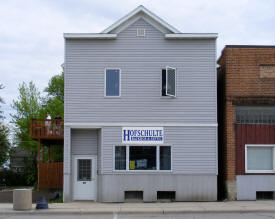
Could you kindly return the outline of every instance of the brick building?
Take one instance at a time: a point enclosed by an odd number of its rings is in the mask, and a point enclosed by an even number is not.
[[[227,198],[231,200],[254,200],[263,197],[273,198],[275,189],[275,84],[275,46],[235,46],[231,45],[224,48],[221,56],[218,60],[218,90],[219,120],[219,184],[220,198]]]

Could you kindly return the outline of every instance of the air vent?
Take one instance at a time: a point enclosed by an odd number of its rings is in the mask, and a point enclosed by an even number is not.
[[[137,36],[140,37],[145,37],[145,29],[143,28],[137,28]]]

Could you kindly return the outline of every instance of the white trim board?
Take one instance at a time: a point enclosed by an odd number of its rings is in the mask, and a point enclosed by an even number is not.
[[[117,38],[117,34],[110,34],[94,33],[64,33],[63,36],[66,39],[115,39]]]
[[[218,35],[217,33],[178,33],[176,34],[165,34],[165,39],[215,39],[219,36]]]
[[[110,123],[103,123],[105,122],[99,123],[73,123],[67,122],[69,123],[64,123],[64,126],[74,128],[99,128],[97,129],[104,127],[115,127],[128,126],[151,127],[161,126],[166,127],[218,127],[218,124],[216,123],[138,123],[134,122],[130,123],[122,123],[118,122]]]

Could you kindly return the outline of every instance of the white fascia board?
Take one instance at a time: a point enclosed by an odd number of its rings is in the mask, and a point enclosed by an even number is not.
[[[122,126],[129,127],[133,126],[136,127],[157,127],[161,126],[166,127],[218,127],[218,124],[216,123],[134,123],[136,122],[130,123],[121,123],[118,122],[114,123],[64,123],[64,126],[74,128],[99,128],[111,126],[112,127],[124,127]]]
[[[218,35],[217,33],[178,33],[176,34],[165,34],[165,39],[215,39],[219,36]]]
[[[110,34],[94,33],[64,33],[63,35],[65,39],[116,39],[117,35],[118,34]]]
[[[181,33],[177,29],[172,26],[156,15],[143,6],[141,5],[129,13],[125,16],[120,19],[112,25],[106,29],[101,32],[104,33],[108,33],[115,29],[119,26],[126,22],[132,17],[141,12],[142,12],[150,17],[173,33]]]

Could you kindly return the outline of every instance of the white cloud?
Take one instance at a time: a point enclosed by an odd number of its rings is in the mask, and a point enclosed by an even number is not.
[[[28,0],[22,1],[18,0],[0,1],[0,83],[5,84],[5,89],[1,91],[0,96],[3,96],[7,104],[4,109],[10,112],[9,104],[18,96],[17,89],[20,82],[33,80],[38,87],[42,90],[47,84],[50,77],[61,71],[61,65],[63,61],[63,48],[64,44],[62,36],[63,32],[99,32],[106,28],[118,19],[142,3],[146,7],[183,32],[219,32],[218,47],[218,56],[225,44],[275,44],[275,30],[274,26],[275,14],[275,1],[271,0],[240,0],[236,1],[220,0],[149,0],[133,0],[129,1],[125,0],[77,0],[64,0],[50,1]]]

